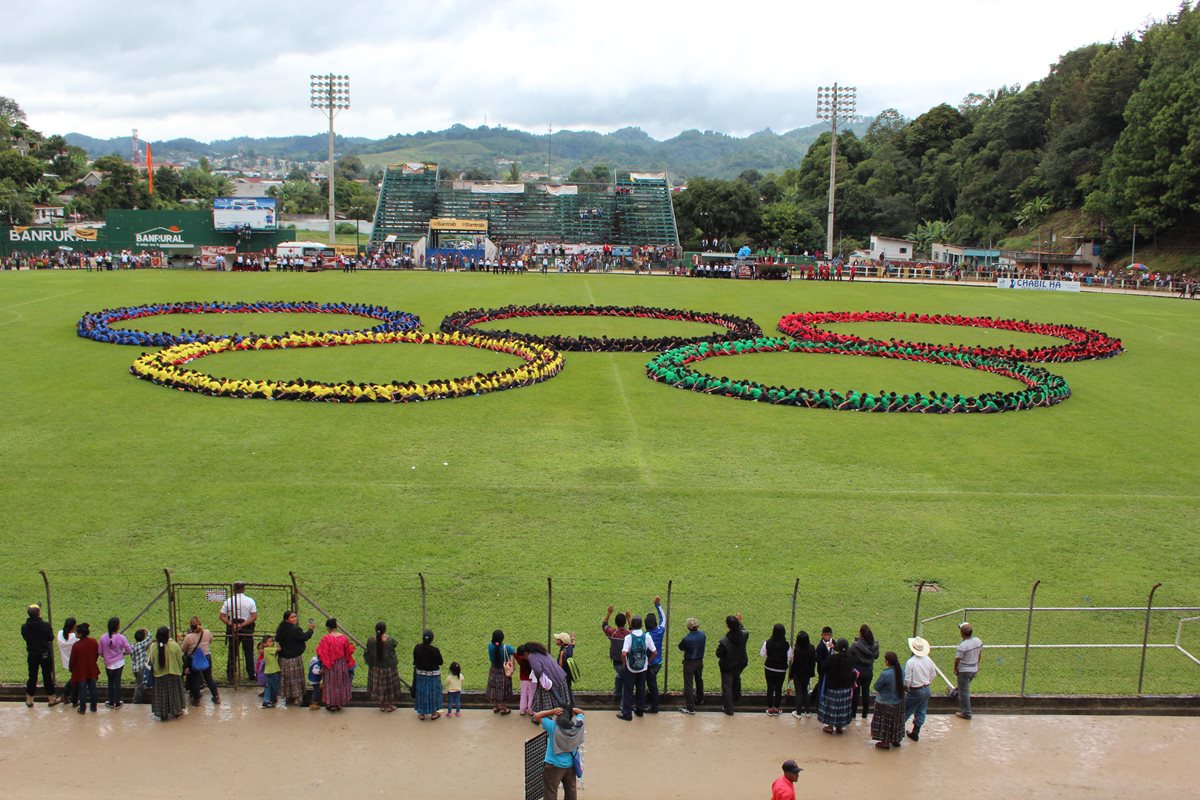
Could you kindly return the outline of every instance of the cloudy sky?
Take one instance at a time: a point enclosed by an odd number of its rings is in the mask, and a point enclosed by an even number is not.
[[[943,101],[957,104],[967,93],[1039,79],[1061,53],[1088,43],[1112,40],[1177,10],[1179,0],[861,0],[851,3],[743,0],[472,0],[289,2],[216,0],[131,3],[114,0],[63,0],[50,7],[32,3],[26,13],[5,15],[5,45],[0,50],[0,95],[12,97],[26,110],[30,126],[47,133],[79,132],[98,137],[124,136],[137,127],[142,139],[159,140],[186,136],[207,141],[229,137],[310,134],[323,130],[322,116],[308,107],[310,72],[349,73],[353,107],[337,120],[339,134],[368,137],[485,123],[542,132],[548,127],[608,131],[632,124],[661,139],[693,127],[742,135],[766,128],[783,131],[814,122],[815,87],[836,81],[858,87],[859,113],[870,114],[891,106],[912,117]]]

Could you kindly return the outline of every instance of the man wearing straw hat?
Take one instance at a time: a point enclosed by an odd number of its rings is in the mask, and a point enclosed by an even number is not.
[[[925,721],[927,707],[931,692],[931,685],[936,678],[937,672],[933,661],[929,658],[930,646],[927,640],[920,637],[908,638],[908,645],[913,655],[905,664],[905,683],[906,687],[904,713],[904,723],[911,715],[914,720],[913,730],[906,734],[912,741],[919,741],[920,730]]]

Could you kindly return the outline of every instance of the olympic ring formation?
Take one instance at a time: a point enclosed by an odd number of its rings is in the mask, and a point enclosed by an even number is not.
[[[685,345],[761,336],[763,332],[753,320],[711,312],[650,307],[533,305],[529,306],[512,305],[493,309],[469,309],[448,315],[441,324],[441,330],[447,333],[455,332],[504,337],[542,343],[560,351],[593,352],[657,352]],[[473,326],[490,321],[539,316],[608,316],[694,322],[725,327],[729,332],[695,337],[640,337],[620,338],[532,334],[505,330],[479,330]]]
[[[181,390],[216,396],[278,400],[305,400],[336,403],[385,402],[401,403],[470,396],[539,383],[556,375],[564,367],[561,354],[543,345],[511,339],[457,334],[426,333],[411,331],[359,331],[339,333],[298,334],[276,337],[223,338],[179,344],[158,352],[141,355],[129,369],[135,377]],[[223,352],[288,349],[394,343],[406,343],[473,347],[514,355],[527,362],[515,368],[423,383],[393,381],[386,383],[328,383],[300,378],[281,381],[223,378],[188,369],[185,364],[205,356]]]
[[[86,313],[77,324],[77,335],[100,342],[151,347],[168,347],[179,344],[214,341],[223,338],[240,338],[233,334],[215,334],[183,330],[178,333],[150,332],[111,327],[112,323],[170,314],[280,313],[339,314],[358,316],[376,320],[379,324],[363,331],[334,331],[339,333],[382,332],[398,332],[416,330],[422,324],[418,317],[407,312],[391,310],[380,306],[355,303],[319,303],[311,301],[280,302],[276,301],[236,302],[184,302],[124,307]]]
[[[756,339],[689,345],[660,354],[647,365],[647,376],[654,380],[694,391],[774,404],[841,410],[876,412],[958,413],[994,413],[1055,405],[1071,395],[1066,380],[1043,369],[1008,359],[950,350],[915,350],[905,345],[801,341],[793,339],[762,337]],[[884,391],[874,394],[851,391],[844,394],[833,390],[765,386],[754,381],[719,378],[696,372],[688,366],[694,362],[718,356],[784,351],[804,353],[845,354],[950,365],[994,373],[1024,383],[1026,388],[1020,391],[967,396],[930,393],[900,394]]]
[[[1065,324],[1041,323],[1020,320],[940,314],[922,314],[899,312],[825,312],[789,313],[778,322],[777,330],[802,341],[901,346],[911,351],[950,353],[963,353],[983,357],[998,357],[1028,362],[1066,362],[1113,357],[1123,352],[1122,342],[1100,331]],[[853,322],[898,322],[948,325],[1013,331],[1050,336],[1067,340],[1068,344],[1030,348],[965,346],[959,345],[886,341],[824,330],[820,325]]]

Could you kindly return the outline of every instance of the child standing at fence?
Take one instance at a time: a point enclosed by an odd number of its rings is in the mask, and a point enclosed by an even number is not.
[[[262,664],[259,673],[265,678],[262,708],[274,708],[280,693],[280,668],[278,655],[279,649],[275,642],[273,637],[268,635],[262,640]]]
[[[460,663],[456,661],[450,664],[449,673],[446,677],[445,682],[447,716],[461,716],[461,695],[463,684],[463,677]]]
[[[519,710],[521,716],[533,715],[533,701],[535,686],[532,678],[531,669],[525,647],[522,645],[517,647],[515,658],[518,663],[520,683]]]
[[[310,702],[309,709],[314,710],[319,709],[321,701],[321,688],[322,666],[319,657],[313,656],[310,661],[307,675],[310,687]]]
[[[78,638],[71,652],[69,663],[73,682],[78,688],[78,713],[85,714],[89,705],[94,714],[97,710],[97,680],[99,676],[98,662],[99,656],[99,646],[97,641],[91,637],[89,624],[85,622],[77,625],[76,632]]]
[[[134,635],[134,641],[131,646],[132,651],[131,655],[132,669],[135,684],[133,703],[138,704],[143,703],[143,692],[146,686],[146,674],[148,666],[148,650],[151,641],[148,636],[148,628],[139,628]]]

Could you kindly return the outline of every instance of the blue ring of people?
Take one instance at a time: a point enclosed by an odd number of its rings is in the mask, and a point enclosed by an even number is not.
[[[659,352],[686,345],[762,336],[762,330],[753,320],[714,312],[639,306],[570,306],[537,304],[533,305],[513,305],[491,309],[470,309],[452,313],[442,321],[441,330],[447,333],[456,332],[505,337],[540,343],[559,351],[584,352]],[[650,319],[700,323],[724,327],[728,332],[692,337],[632,337],[616,338],[544,334],[538,335],[518,331],[479,329],[474,327],[482,323],[518,318],[547,317],[572,317],[603,316]]]
[[[334,331],[339,333],[376,332],[399,332],[415,330],[421,326],[421,320],[414,314],[375,305],[356,303],[319,303],[311,301],[192,301],[175,303],[159,303],[109,309],[84,314],[77,324],[77,336],[101,342],[146,347],[168,347],[180,344],[212,341],[223,338],[236,338],[237,334],[220,334],[201,331],[182,330],[178,333],[152,332],[112,327],[113,323],[164,315],[189,314],[251,314],[260,313],[337,314],[362,317],[375,320],[378,324],[362,331]]]
[[[1039,367],[1005,358],[983,356],[957,351],[914,351],[903,345],[806,341],[776,337],[763,337],[755,339],[691,345],[664,352],[647,364],[647,375],[653,380],[692,391],[772,404],[845,411],[932,413],[996,413],[1056,405],[1070,396],[1070,390],[1064,378]],[[992,392],[971,396],[941,392],[906,394],[884,391],[875,394],[851,390],[844,393],[834,390],[767,386],[754,381],[733,379],[698,372],[689,365],[712,357],[771,352],[788,352],[864,356],[947,365],[989,372],[1024,383],[1025,389],[1012,392]]]
[[[801,340],[847,344],[900,345],[911,350],[966,353],[977,356],[1005,358],[1028,362],[1069,362],[1113,357],[1125,351],[1121,341],[1101,331],[1059,323],[1043,323],[1021,320],[941,314],[865,311],[794,312],[782,317],[777,325],[777,331]],[[991,347],[915,342],[886,341],[826,330],[821,325],[859,322],[895,322],[957,326],[1010,331],[1054,337],[1067,340],[1067,344],[1024,348],[1012,347]]]
[[[301,333],[278,336],[224,338],[184,343],[138,357],[129,370],[134,377],[179,390],[223,397],[344,403],[371,402],[404,403],[482,395],[495,391],[533,385],[555,376],[563,367],[563,355],[544,345],[517,340],[468,334],[409,331],[358,331],[354,332]],[[349,382],[331,383],[300,378],[281,380],[218,377],[187,368],[190,362],[215,353],[364,345],[369,344],[417,344],[472,347],[516,356],[526,363],[509,369],[426,382],[394,381],[385,383]]]

